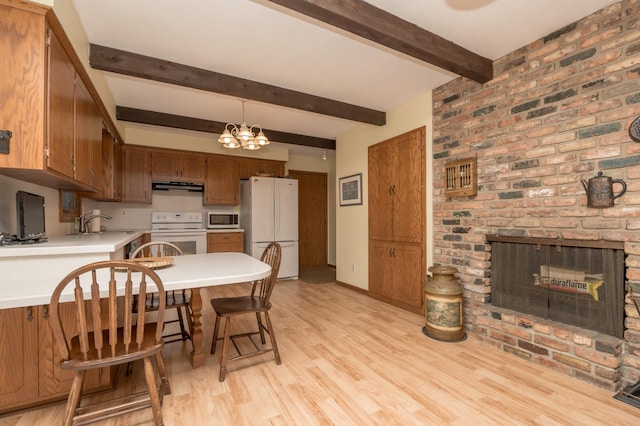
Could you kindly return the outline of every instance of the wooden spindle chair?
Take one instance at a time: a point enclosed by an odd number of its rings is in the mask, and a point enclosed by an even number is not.
[[[272,242],[267,246],[261,257],[261,261],[271,266],[271,272],[269,276],[253,282],[250,294],[246,296],[222,298],[215,298],[210,301],[216,315],[210,354],[215,354],[218,339],[223,341],[220,359],[219,382],[224,381],[227,371],[227,363],[270,352],[274,353],[276,364],[281,365],[281,361],[272,324],[269,315],[272,304],[270,298],[276,282],[282,256],[281,247],[278,243]],[[257,321],[257,331],[253,331],[231,334],[231,318],[238,315],[255,314]],[[248,337],[256,351],[242,352],[235,340]],[[220,318],[225,318],[224,337],[218,337]],[[228,357],[229,341],[233,344],[238,356]],[[253,336],[260,334],[261,346],[254,341]],[[265,331],[269,336],[271,347],[266,347]],[[261,319],[264,314],[264,321]]]
[[[50,305],[51,326],[55,342],[61,355],[60,368],[75,372],[64,415],[63,425],[84,424],[151,407],[155,424],[163,424],[161,406],[164,394],[170,392],[169,382],[161,350],[163,346],[162,333],[165,305],[163,297],[159,303],[156,322],[147,324],[144,320],[145,307],[143,302],[137,308],[138,315],[132,313],[130,309],[118,309],[118,297],[123,297],[127,307],[134,303],[134,292],[138,292],[144,301],[148,290],[164,295],[164,287],[158,275],[147,267],[124,261],[103,261],[86,265],[73,271],[60,281],[52,295]],[[138,359],[143,359],[147,391],[94,404],[81,406],[82,389],[87,370],[123,365]],[[70,300],[74,302],[76,310],[76,323],[73,329],[65,328],[59,310],[60,304]],[[150,358],[155,358],[161,386],[157,386],[154,364]]]
[[[171,332],[162,335],[166,343],[170,343],[191,340],[193,329],[192,315],[190,305],[190,292],[187,290],[177,290],[175,291],[166,291],[166,310],[175,309],[177,313],[177,319],[166,320],[164,325],[179,322],[180,332]],[[144,244],[139,247],[131,254],[130,258],[149,257],[159,257],[176,256],[184,254],[178,246],[168,242],[150,242]],[[148,294],[146,304],[146,312],[156,311],[159,303],[159,296],[156,294]],[[185,320],[187,324],[185,328]]]

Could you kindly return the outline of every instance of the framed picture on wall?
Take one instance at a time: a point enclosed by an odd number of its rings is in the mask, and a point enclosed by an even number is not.
[[[362,173],[339,178],[340,202],[340,206],[362,205]]]

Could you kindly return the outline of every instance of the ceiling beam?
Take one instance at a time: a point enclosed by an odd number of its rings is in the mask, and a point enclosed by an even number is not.
[[[483,57],[439,36],[361,0],[266,0],[359,36],[363,38],[478,82],[485,83],[493,78],[493,65],[491,60]]]
[[[89,61],[92,68],[167,83],[276,105],[379,126],[386,125],[386,113],[354,105],[257,82],[177,63],[98,45],[90,44],[90,50]]]
[[[116,106],[116,116],[117,120],[175,128],[196,131],[218,134],[221,134],[224,130],[226,123],[157,112],[126,107],[120,106]],[[275,130],[263,129],[263,131],[270,141],[331,150],[336,150],[336,141],[332,139],[321,138],[277,131]]]

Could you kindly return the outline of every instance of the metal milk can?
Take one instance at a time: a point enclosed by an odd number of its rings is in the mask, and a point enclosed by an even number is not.
[[[458,269],[450,266],[432,266],[427,269],[433,276],[427,276],[427,282],[425,286],[425,316],[426,323],[422,330],[425,335],[438,340],[450,342],[457,342],[467,338],[464,328],[463,301],[463,290],[458,280],[454,276]]]
[[[612,179],[611,177],[602,175],[602,172],[598,172],[598,176],[589,179],[588,184],[585,180],[581,180],[587,195],[587,207],[610,207],[614,206],[614,200],[623,195],[626,191],[626,183],[621,179]],[[615,195],[613,191],[613,184],[616,183],[622,185],[622,189]]]

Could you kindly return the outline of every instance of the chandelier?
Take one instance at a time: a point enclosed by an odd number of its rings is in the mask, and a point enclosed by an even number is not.
[[[224,131],[219,137],[218,142],[222,143],[224,148],[234,149],[242,147],[243,149],[252,150],[257,150],[270,143],[268,139],[263,132],[261,126],[257,125],[247,126],[245,119],[245,103],[243,100],[242,105],[242,123],[239,128],[233,123],[226,123]],[[259,129],[257,136],[254,129]]]

